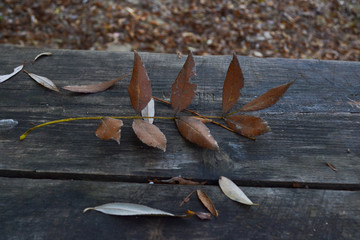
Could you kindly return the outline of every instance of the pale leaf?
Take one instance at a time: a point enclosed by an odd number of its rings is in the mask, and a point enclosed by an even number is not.
[[[213,203],[206,193],[201,190],[198,189],[197,191],[197,195],[200,200],[203,204],[209,211],[213,216],[218,217],[218,212],[215,207]]]
[[[229,179],[223,176],[221,176],[219,180],[219,186],[226,196],[235,201],[239,202],[243,204],[250,205],[257,205],[259,204],[254,204],[245,194],[238,186]]]
[[[206,125],[199,120],[192,117],[182,116],[175,119],[178,129],[181,135],[189,141],[198,145],[201,147],[215,150],[219,150],[219,148],[218,144],[211,134],[209,129],[206,126]]]
[[[163,150],[165,153],[166,149],[166,143],[167,141],[165,135],[162,133],[158,127],[145,121],[141,119],[134,119],[132,126],[133,129],[138,138],[145,144],[149,146],[157,148]]]
[[[53,54],[50,52],[44,52],[39,54],[34,58],[33,62],[34,62],[39,58],[43,56],[49,56]]]
[[[13,73],[8,74],[4,75],[0,75],[0,83],[4,82],[12,77],[22,70],[24,65],[21,65],[19,66],[15,68],[14,67]]]
[[[18,121],[13,119],[1,119],[0,122],[0,130],[9,130],[15,127],[18,123]]]
[[[33,80],[45,87],[49,89],[54,91],[59,92],[59,91],[55,84],[49,79],[45,77],[37,75],[33,73],[30,73],[25,70],[23,71],[28,74]]]
[[[116,119],[107,117],[102,119],[101,118],[101,122],[98,127],[95,133],[95,135],[99,138],[103,140],[108,140],[112,139],[116,141],[119,145],[120,144],[121,132],[121,127],[123,126],[123,122],[124,121]]]
[[[151,124],[153,124],[154,120],[155,112],[155,103],[153,98],[151,98],[151,99],[144,109],[141,112],[142,117],[145,117],[144,120],[145,121]]]
[[[117,82],[121,80],[130,75],[131,74],[127,74],[123,75],[118,78],[103,82],[94,84],[86,85],[70,85],[62,87],[64,89],[72,92],[81,93],[96,93],[104,91],[111,87]]]

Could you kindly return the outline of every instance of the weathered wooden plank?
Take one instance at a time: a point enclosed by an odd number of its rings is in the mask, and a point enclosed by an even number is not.
[[[131,129],[131,121],[126,121],[122,133],[122,142],[120,146],[113,142],[102,142],[94,136],[97,121],[74,122],[46,127],[35,131],[23,142],[17,141],[20,134],[33,125],[60,118],[101,115],[134,115],[127,93],[128,79],[122,81],[106,92],[90,95],[72,94],[64,91],[60,94],[49,91],[36,84],[23,73],[0,85],[0,118],[15,118],[20,122],[18,127],[10,131],[0,133],[0,171],[26,171],[42,173],[91,174],[99,176],[128,177],[168,177],[179,175],[200,179],[216,180],[221,173],[244,183],[290,183],[294,181],[315,184],[343,184],[349,187],[360,187],[360,152],[359,141],[360,109],[350,104],[350,100],[359,101],[360,85],[360,63],[308,60],[266,59],[239,57],[245,78],[245,87],[238,107],[269,89],[297,78],[297,81],[274,107],[255,113],[265,118],[273,129],[272,133],[261,136],[255,143],[215,126],[210,127],[221,148],[221,153],[201,149],[186,142],[178,133],[173,122],[164,120],[156,122],[169,139],[166,153],[145,146],[137,140]],[[108,80],[131,71],[133,57],[132,53],[53,50],[54,56],[41,58],[34,64],[27,64],[26,70],[52,79],[58,86],[73,84],[85,84]],[[207,115],[221,114],[221,88],[231,56],[206,56],[195,58],[198,74],[194,82],[198,83],[198,92],[190,108]],[[144,63],[149,69],[154,95],[168,100],[171,86],[185,59],[177,59],[176,55],[164,54],[141,53]],[[0,72],[6,74],[25,60],[30,60],[42,50],[0,46],[2,57],[0,61]],[[157,102],[157,116],[173,116],[171,107]],[[336,173],[326,166],[326,162],[332,163],[339,169]]]
[[[185,239],[327,239],[358,239],[360,235],[360,207],[358,203],[360,192],[324,190],[269,188],[256,188],[242,187],[243,191],[255,202],[260,206],[248,207],[232,201],[225,196],[217,186],[199,186],[157,185],[126,183],[113,183],[78,181],[40,180],[0,178],[0,230],[2,239]],[[201,189],[209,195],[219,212],[219,218],[208,221],[202,221],[196,218],[182,219],[162,217],[114,217],[95,212],[81,213],[84,208],[111,202],[129,202],[142,204],[179,214],[183,213],[188,209],[195,211],[206,211],[195,195],[181,208],[179,204],[192,190]]]

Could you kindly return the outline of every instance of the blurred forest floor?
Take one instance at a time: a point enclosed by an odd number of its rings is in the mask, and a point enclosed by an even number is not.
[[[234,51],[239,55],[262,57],[272,57],[343,60],[360,61],[360,0],[243,0],[236,1],[216,0],[212,1],[200,0],[196,1],[186,0],[181,1],[161,0],[129,0],[125,1],[65,0],[44,1],[28,0],[24,1],[14,0],[1,0],[0,5],[0,43],[51,48],[131,51],[132,50],[171,53],[180,52],[187,55],[189,49],[198,55],[212,54],[213,55],[230,54]]]

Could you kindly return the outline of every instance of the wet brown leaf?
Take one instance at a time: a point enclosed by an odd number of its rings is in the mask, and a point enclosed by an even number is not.
[[[197,195],[200,200],[203,204],[213,216],[218,217],[218,212],[215,207],[213,203],[206,193],[201,190],[198,189],[197,191]]]
[[[287,90],[294,82],[294,81],[288,83],[271,89],[265,93],[250,102],[241,108],[241,111],[255,111],[267,108],[275,104]]]
[[[95,133],[95,135],[99,138],[103,140],[108,140],[112,139],[116,141],[119,145],[120,144],[121,132],[121,127],[123,126],[123,122],[124,121],[116,119],[107,117],[102,119]]]
[[[228,127],[235,131],[237,133],[244,136],[251,137],[257,136],[265,133],[271,131],[270,127],[268,126],[267,122],[259,117],[254,116],[242,115],[232,115],[232,116],[225,118],[226,124],[227,122]]]
[[[140,57],[136,51],[134,51],[134,60],[132,77],[128,88],[128,92],[130,97],[131,103],[134,109],[137,113],[140,113],[146,106],[151,99],[152,95],[151,83],[146,71],[145,67]]]
[[[236,103],[241,94],[240,91],[244,86],[244,79],[241,68],[236,55],[234,52],[233,57],[233,58],[228,68],[227,74],[224,83],[223,87],[222,102],[222,109],[223,113],[225,113],[229,111]]]
[[[216,141],[211,134],[209,129],[206,126],[206,125],[199,120],[192,117],[182,116],[175,119],[178,129],[182,136],[187,139],[187,140],[200,146],[204,148],[207,148],[215,150],[219,150],[219,147]]]
[[[117,82],[121,80],[130,75],[131,74],[125,74],[118,78],[103,82],[89,85],[70,85],[62,87],[64,89],[72,92],[81,93],[96,93],[101,92],[106,90],[112,86]]]
[[[51,90],[58,92],[60,92],[59,90],[53,82],[49,79],[45,77],[37,75],[33,73],[29,73],[28,71],[24,70],[22,70],[26,73],[35,81],[41,85]]]
[[[166,143],[167,141],[165,135],[162,133],[158,127],[152,124],[141,119],[134,119],[132,126],[133,129],[138,138],[145,144],[149,146],[157,148],[163,150],[165,153],[166,149]]]
[[[190,78],[196,74],[196,70],[195,63],[191,51],[185,62],[175,81],[172,86],[171,91],[171,105],[174,110],[176,114],[186,108],[190,104],[192,100],[195,95],[196,88],[197,88],[196,84],[190,83]]]

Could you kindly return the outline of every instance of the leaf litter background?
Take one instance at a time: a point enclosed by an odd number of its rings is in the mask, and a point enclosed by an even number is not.
[[[0,4],[0,42],[28,46],[55,48],[128,51],[132,50],[171,53],[180,52],[186,55],[190,49],[197,55],[214,54],[230,54],[234,51],[239,55],[262,57],[307,58],[360,61],[360,0],[307,0],[291,0],[287,1],[271,0],[209,1],[202,0],[196,1],[144,0],[110,1],[72,0],[44,1],[26,0],[28,1],[2,0]]]

